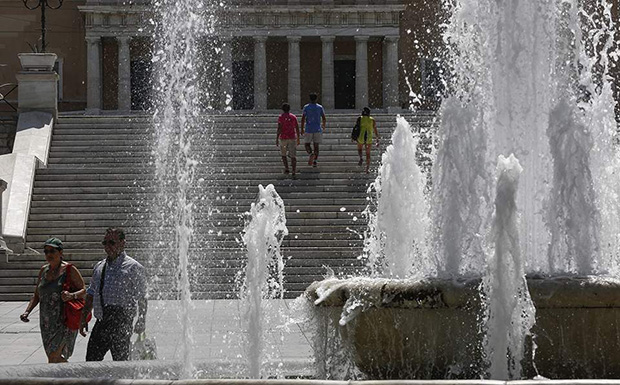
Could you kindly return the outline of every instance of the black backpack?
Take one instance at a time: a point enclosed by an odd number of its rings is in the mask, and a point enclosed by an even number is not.
[[[361,131],[361,124],[360,126],[361,119],[362,118],[358,117],[355,125],[352,130],[351,134],[351,138],[353,141],[357,141]]]

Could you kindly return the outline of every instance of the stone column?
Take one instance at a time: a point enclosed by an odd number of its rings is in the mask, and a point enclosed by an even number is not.
[[[254,110],[263,110],[267,108],[267,83],[266,52],[266,44],[267,36],[255,36],[254,39],[255,43],[254,48]]]
[[[384,108],[391,109],[399,109],[399,86],[398,63],[398,36],[386,36],[384,40],[384,52],[383,85],[383,100]]]
[[[322,46],[322,91],[321,98],[322,104],[325,109],[332,109],[335,107],[334,84],[334,53],[333,44],[336,36],[321,36]]]
[[[287,36],[288,44],[288,101],[293,110],[301,108],[301,101],[300,90],[301,86],[300,67],[300,44],[301,36]]]
[[[12,253],[12,249],[11,251],[7,246],[3,236],[2,231],[3,228],[2,223],[4,218],[1,217],[1,214],[2,210],[0,210],[0,254],[3,254]],[[0,209],[2,206],[2,197],[3,193],[7,188],[7,182],[1,179],[0,180]]]
[[[131,111],[131,68],[130,45],[130,36],[117,36],[118,48],[118,108],[120,111],[127,112]]]
[[[100,112],[101,108],[101,56],[100,52],[101,46],[101,37],[86,37],[87,45],[87,112],[96,114]]]
[[[355,92],[356,98],[355,103],[356,109],[359,110],[368,105],[368,94],[369,90],[368,85],[368,36],[355,36],[356,46],[356,81],[355,85],[356,87]]]
[[[221,38],[221,47],[222,51],[221,62],[221,78],[220,91],[222,99],[221,104],[223,110],[231,110],[233,107],[233,71],[232,48],[232,37],[229,36]]]

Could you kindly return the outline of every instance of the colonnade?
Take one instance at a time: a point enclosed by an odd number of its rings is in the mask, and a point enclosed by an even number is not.
[[[383,108],[399,108],[398,42],[400,36],[383,36]],[[87,36],[87,111],[96,113],[101,109],[102,103],[101,89],[102,85],[101,68],[101,37]],[[359,109],[368,105],[369,96],[368,71],[368,43],[370,35],[353,36],[355,43],[355,108]],[[267,36],[253,36],[254,44],[254,110],[267,110],[267,54],[266,50]],[[130,36],[118,36],[118,110],[123,111],[131,111],[131,77]],[[321,102],[326,109],[335,109],[334,68],[334,47],[335,35],[320,36],[322,51],[321,82]],[[299,106],[301,102],[300,44],[303,36],[287,36],[288,48],[288,102],[293,106]],[[222,105],[227,105],[232,100],[233,90],[233,54],[232,50],[233,36],[219,38],[222,42],[221,59],[223,68],[221,82]]]

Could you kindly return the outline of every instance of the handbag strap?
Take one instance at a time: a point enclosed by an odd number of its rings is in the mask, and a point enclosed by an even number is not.
[[[63,284],[63,290],[66,291],[70,292],[71,285],[70,278],[70,269],[73,265],[69,263],[67,263],[65,273],[65,280]]]

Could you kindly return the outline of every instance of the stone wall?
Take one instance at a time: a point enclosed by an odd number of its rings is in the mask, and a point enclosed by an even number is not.
[[[14,143],[17,124],[16,116],[14,117],[0,117],[0,155],[11,153]]]
[[[65,1],[59,10],[47,10],[46,14],[47,24],[47,52],[56,53],[61,64],[61,77],[62,95],[59,108],[65,110],[83,109],[86,98],[86,88],[85,84],[86,70],[86,53],[84,39],[84,26],[83,19],[77,8],[85,1]],[[6,64],[6,67],[0,67],[0,84],[7,83],[16,83],[15,74],[20,70],[20,66],[17,54],[23,52],[31,52],[30,45],[40,45],[40,35],[41,31],[40,18],[40,9],[31,11],[25,8],[22,1],[3,1],[0,10],[1,19],[0,28],[0,64]],[[12,101],[17,101],[19,90],[15,90],[8,98]]]

